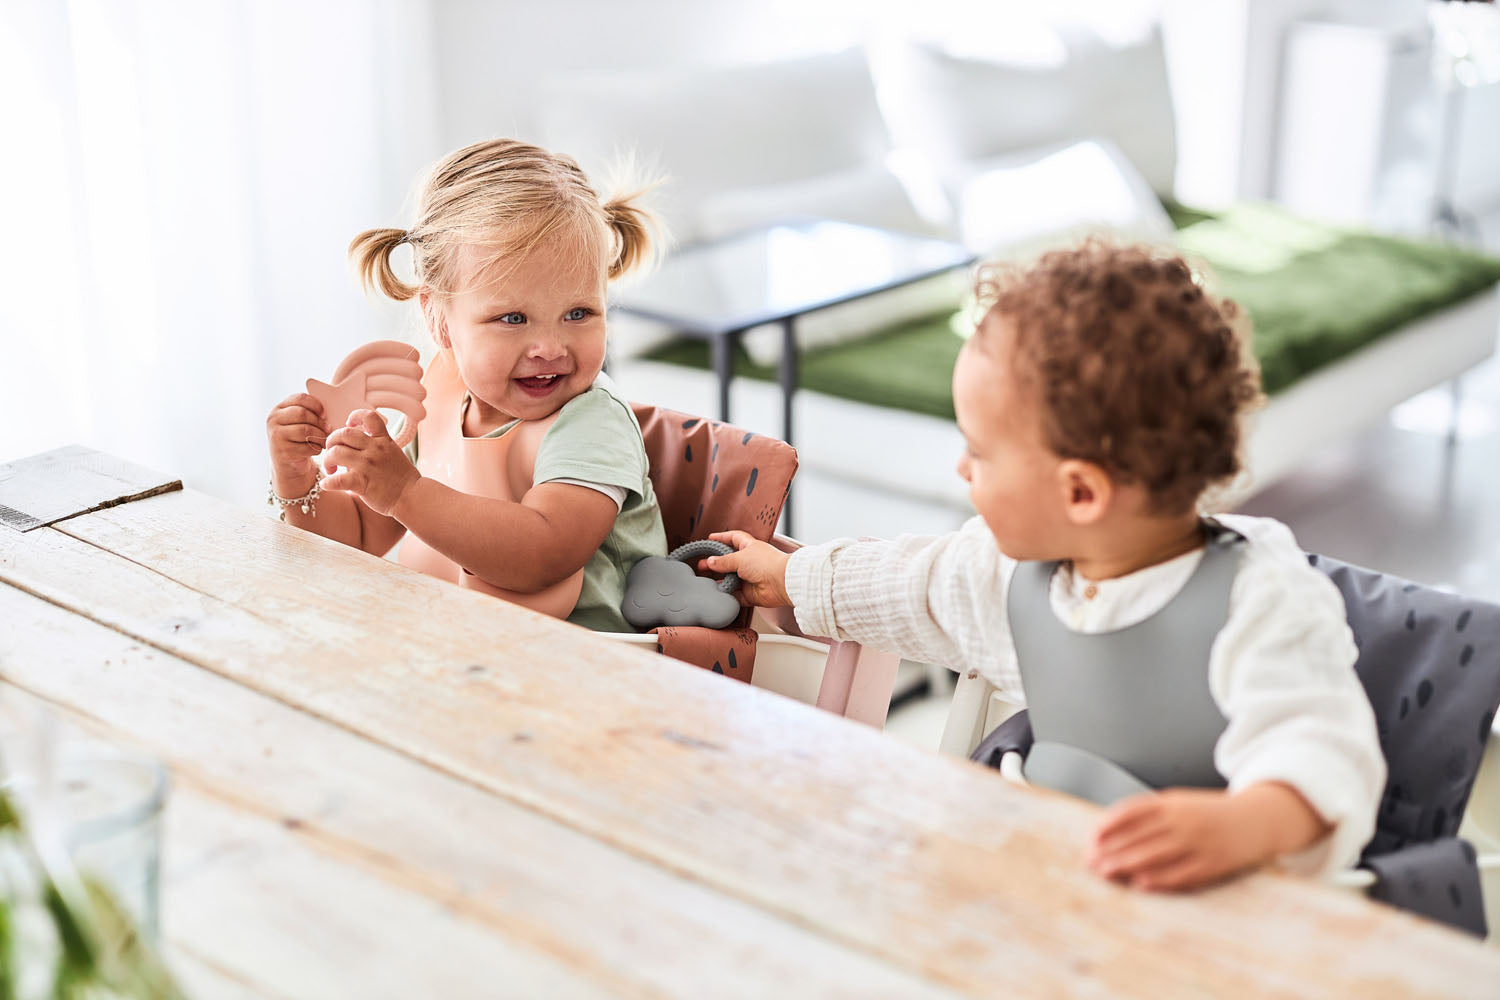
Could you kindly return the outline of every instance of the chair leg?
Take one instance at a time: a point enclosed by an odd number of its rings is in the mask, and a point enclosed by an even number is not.
[[[982,739],[991,695],[995,688],[978,671],[968,671],[959,675],[952,702],[939,747],[940,753],[967,758]]]

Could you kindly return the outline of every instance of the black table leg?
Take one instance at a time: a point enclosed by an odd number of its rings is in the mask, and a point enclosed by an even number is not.
[[[726,423],[730,422],[730,385],[734,372],[734,350],[738,340],[738,331],[713,336],[710,340],[713,365],[719,384],[719,419]]]
[[[792,402],[798,379],[798,349],[795,337],[795,319],[790,317],[782,320],[782,348],[779,366],[779,380],[783,395],[783,438],[788,444],[793,444],[793,425]]]
[[[789,444],[793,444],[793,398],[798,382],[799,356],[795,333],[795,321],[792,316],[782,320],[782,348],[779,366],[779,379],[783,395],[783,439]],[[792,497],[789,489],[783,515],[784,532],[789,536],[793,535]]]

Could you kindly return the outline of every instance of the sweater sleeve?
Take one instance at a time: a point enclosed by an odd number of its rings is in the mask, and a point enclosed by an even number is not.
[[[975,516],[957,532],[941,536],[906,536],[888,541],[843,539],[797,550],[788,561],[786,581],[800,627],[805,633],[855,641],[920,661],[944,665],[957,671],[977,669],[1017,704],[1022,700],[1013,644],[1005,617],[1006,588],[1016,563],[1000,553],[984,522]]]
[[[1345,619],[1342,599],[1332,582],[1308,565],[1284,526],[1275,525],[1285,536],[1287,552],[1251,546],[1233,587],[1229,619],[1214,644],[1210,665],[1210,689],[1229,723],[1216,746],[1216,764],[1234,791],[1259,782],[1280,781],[1295,789],[1333,830],[1306,850],[1281,859],[1288,868],[1307,874],[1323,874],[1351,865],[1373,833],[1376,813],[1387,775],[1372,709],[1353,668],[1358,653]]]

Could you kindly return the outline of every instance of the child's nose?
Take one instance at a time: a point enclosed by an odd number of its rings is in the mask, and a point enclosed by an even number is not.
[[[535,358],[548,360],[562,357],[566,352],[566,339],[560,332],[552,331],[540,331],[528,348],[528,356]]]
[[[970,468],[968,456],[965,454],[960,456],[957,465],[957,474],[966,482],[970,481]]]

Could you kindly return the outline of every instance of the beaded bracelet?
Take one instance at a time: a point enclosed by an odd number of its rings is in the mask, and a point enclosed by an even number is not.
[[[286,509],[294,505],[300,505],[301,512],[316,517],[316,502],[321,492],[321,483],[325,477],[321,467],[315,467],[315,481],[308,493],[300,497],[294,498],[284,498],[276,494],[273,482],[268,483],[267,503],[280,507],[278,515],[285,522]]]

